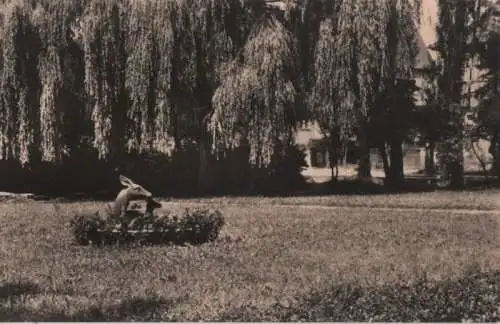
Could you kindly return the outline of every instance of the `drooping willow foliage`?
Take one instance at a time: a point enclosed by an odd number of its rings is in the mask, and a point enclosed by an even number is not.
[[[42,88],[40,99],[40,115],[41,125],[40,141],[42,156],[42,160],[49,161],[59,161],[61,152],[61,133],[60,129],[61,123],[60,98],[59,94],[61,93],[63,78],[61,59],[58,52],[60,42],[64,42],[65,35],[60,34],[61,30],[57,25],[64,22],[61,15],[57,12],[61,7],[57,5],[52,7],[46,12],[38,12],[40,21],[40,29],[45,47],[41,56],[39,64],[40,77]]]
[[[173,101],[171,97],[173,70],[172,64],[174,57],[174,26],[177,13],[177,7],[175,2],[149,1],[130,1],[129,7],[128,20],[126,83],[129,101],[128,117],[129,121],[129,133],[127,146],[129,150],[141,152],[153,150],[166,153],[171,122]]]
[[[214,144],[219,152],[226,152],[242,144],[241,136],[250,147],[250,162],[255,165],[267,165],[280,143],[289,141],[299,116],[296,109],[312,89],[309,107],[318,118],[328,125],[340,125],[346,135],[364,119],[368,119],[372,101],[385,87],[383,80],[389,76],[390,41],[386,31],[395,7],[399,25],[397,61],[410,61],[412,56],[407,29],[412,24],[405,14],[411,7],[404,1],[345,0],[341,1],[309,0],[301,10],[286,8],[285,13],[267,8],[264,0],[57,0],[19,1],[7,5],[1,14],[0,65],[0,152],[2,159],[14,159],[25,163],[39,160],[60,163],[71,153],[71,148],[89,142],[102,160],[117,161],[127,152],[169,151],[168,143],[172,137],[178,142],[186,138],[200,145]],[[393,69],[409,74],[413,66],[409,63]]]
[[[204,121],[211,111],[212,97],[220,83],[228,64],[243,45],[249,30],[249,24],[254,24],[249,19],[252,9],[258,6],[259,1],[255,1],[248,7],[244,1],[220,0],[179,0],[177,12],[175,17],[174,74],[173,96],[177,118],[184,121],[176,130],[180,137],[186,136],[198,138],[205,137],[206,129]]]
[[[2,14],[1,65],[8,67],[2,70],[2,115],[5,121],[2,126],[0,151],[3,159],[30,160],[33,152],[39,149],[42,160],[59,163],[64,153],[71,154],[72,147],[86,141],[85,127],[90,122],[93,135],[91,140],[101,159],[114,159],[123,151],[168,151],[169,136],[200,136],[204,118],[211,110],[211,98],[225,70],[225,64],[231,60],[244,43],[252,22],[250,14],[256,2],[202,0],[156,1],[93,1],[69,0],[41,1],[30,3],[19,1],[8,4]],[[84,107],[67,108],[72,104],[78,103],[81,94]],[[34,42],[39,38],[36,46],[27,46],[28,41]],[[80,84],[78,75],[84,74],[84,80]],[[74,46],[82,48],[80,54]],[[81,59],[83,71],[79,70]]]
[[[22,165],[37,159],[39,122],[38,98],[39,88],[37,66],[38,53],[40,45],[39,39],[31,20],[31,8],[23,2],[9,4],[5,9],[2,43],[2,56],[1,104],[1,117],[3,121],[1,147],[0,151],[3,158],[19,160]]]
[[[94,144],[100,158],[114,158],[120,153],[124,139],[125,96],[124,92],[125,84],[125,40],[123,12],[118,2],[114,0],[107,1],[91,0],[87,6],[87,10],[81,20],[82,36],[85,64],[85,83],[86,101],[89,108],[94,126]]]
[[[3,159],[17,159],[16,148],[16,142],[12,140],[17,137],[17,90],[20,84],[19,78],[16,67],[17,67],[16,38],[18,37],[20,24],[17,6],[11,5],[5,7],[3,14],[3,24],[1,41],[2,41],[2,63],[1,98],[1,108],[2,132],[1,147],[0,151]]]
[[[152,55],[154,64],[152,64],[154,79],[154,91],[154,102],[151,98],[150,105],[152,104],[156,112],[154,116],[153,149],[159,152],[168,153],[168,139],[171,135],[172,121],[172,101],[171,97],[172,91],[172,60],[174,48],[174,37],[171,17],[175,14],[175,2],[154,1],[152,10],[156,13],[153,18],[153,33],[154,51]]]
[[[235,135],[240,125],[246,125],[246,138],[250,147],[250,163],[257,165],[269,165],[277,144],[289,135],[295,119],[295,102],[297,91],[294,82],[296,70],[296,41],[291,32],[284,27],[275,17],[265,19],[255,27],[243,49],[241,56],[234,61],[221,85],[214,94],[213,101],[215,112],[213,116],[211,128],[216,142],[222,144],[221,150],[230,150],[238,145]]]
[[[132,2],[128,11],[128,24],[127,28],[128,36],[126,40],[127,49],[126,82],[126,86],[129,97],[129,107],[127,116],[131,122],[129,130],[130,134],[127,142],[129,148],[137,148],[140,152],[151,149],[153,142],[154,118],[154,113],[156,102],[155,96],[156,92],[155,86],[158,73],[165,72],[156,70],[157,60],[155,48],[156,44],[154,25],[155,21],[155,9],[150,2],[138,1],[140,2]],[[168,57],[169,52],[163,54]],[[164,31],[168,35],[168,29]]]
[[[310,105],[312,114],[319,120],[324,131],[328,131],[332,128],[338,128],[341,139],[348,137],[354,123],[355,117],[353,112],[355,101],[353,93],[348,87],[344,92],[338,92],[339,79],[342,75],[338,68],[340,62],[336,62],[332,58],[341,53],[337,53],[335,35],[337,31],[336,21],[330,17],[321,23],[314,64],[315,76],[315,82],[312,89],[310,97]],[[344,61],[345,65],[349,62]]]
[[[384,91],[388,79],[403,78],[411,78],[416,52],[416,10],[409,2],[392,0],[379,1],[361,0],[344,0],[335,15],[324,20],[321,24],[314,60],[315,82],[310,97],[312,114],[328,129],[338,128],[341,138],[351,135],[353,127],[363,127],[363,123],[368,117],[378,95]]]
[[[73,87],[73,80],[70,60],[75,60],[68,51],[70,40],[70,26],[76,15],[79,7],[78,1],[70,0],[58,0],[44,3],[36,7],[33,16],[39,35],[41,43],[38,66],[41,87],[40,100],[40,147],[42,160],[57,163],[61,160],[63,153],[67,151],[66,146],[76,143],[68,143],[65,139],[66,132],[64,125],[69,119],[69,114],[78,115],[79,107],[67,107],[71,104],[67,99],[67,91]]]
[[[421,3],[418,0],[413,3],[404,1],[394,1],[390,4],[391,16],[389,26],[394,26],[396,31],[395,36],[395,44],[397,44],[395,55],[395,60],[391,61],[396,68],[395,74],[397,78],[409,80],[414,78],[415,60],[419,50],[418,46],[420,13],[420,7]],[[389,49],[391,45],[389,44]]]

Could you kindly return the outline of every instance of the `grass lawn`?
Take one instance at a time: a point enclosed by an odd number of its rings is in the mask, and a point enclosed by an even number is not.
[[[187,203],[191,202],[215,204],[220,206],[231,205],[260,205],[264,204],[273,205],[309,205],[332,206],[369,207],[419,208],[436,209],[463,209],[496,210],[500,208],[500,190],[489,190],[485,191],[442,191],[411,193],[379,194],[355,195],[329,195],[319,196],[287,197],[222,197],[187,199],[181,201]]]
[[[390,287],[385,290],[417,282],[424,276],[430,280],[462,280],[473,269],[490,273],[483,286],[490,290],[492,303],[500,306],[499,276],[500,266],[500,214],[487,212],[475,215],[443,210],[388,210],[341,208],[332,210],[317,208],[278,208],[271,205],[280,203],[339,205],[347,200],[353,205],[362,204],[446,208],[457,207],[489,208],[493,194],[477,192],[473,193],[432,193],[406,196],[286,198],[246,198],[203,200],[220,205],[226,220],[220,239],[215,242],[196,247],[83,247],[74,245],[68,224],[74,212],[95,209],[103,203],[0,203],[0,320],[156,320],[268,320],[305,319],[340,320],[327,314],[347,314],[347,310],[335,303],[342,296],[366,296],[383,304],[379,299],[395,298],[391,293],[380,293],[377,287]],[[444,293],[456,285],[451,284],[436,292]],[[452,205],[457,197],[462,200]]]

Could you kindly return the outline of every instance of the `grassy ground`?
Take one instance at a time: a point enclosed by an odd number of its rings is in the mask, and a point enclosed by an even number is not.
[[[435,193],[392,196],[283,198],[278,199],[246,198],[203,200],[220,206],[227,221],[219,241],[198,247],[114,247],[98,248],[74,246],[68,225],[73,213],[94,209],[103,205],[92,203],[0,203],[0,320],[179,320],[188,321],[203,320],[322,319],[347,320],[341,314],[354,313],[345,307],[339,311],[336,302],[344,294],[349,300],[358,295],[352,305],[359,305],[360,295],[377,300],[387,300],[398,285],[412,285],[424,276],[430,280],[462,280],[472,268],[489,272],[494,279],[481,281],[492,293],[491,302],[500,306],[499,286],[494,281],[500,268],[500,215],[495,213],[471,215],[443,210],[439,211],[419,210],[398,211],[343,208],[333,210],[309,208],[278,208],[271,205],[279,203],[300,204],[402,206],[446,208],[491,208],[493,193]],[[335,313],[340,319],[329,315]]]
[[[232,205],[260,205],[264,204],[269,205],[304,205],[364,207],[384,207],[407,208],[448,209],[462,209],[469,210],[473,209],[484,210],[497,210],[500,206],[500,190],[488,190],[486,191],[441,191],[412,193],[380,194],[354,195],[326,195],[295,197],[227,197],[203,198],[181,200],[181,202],[186,203],[194,202],[199,203],[208,203],[221,206]]]

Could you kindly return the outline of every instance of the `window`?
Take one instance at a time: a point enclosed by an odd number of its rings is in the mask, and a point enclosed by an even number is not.
[[[312,148],[311,151],[311,166],[313,167],[322,168],[326,167],[325,150],[320,149],[316,148]]]

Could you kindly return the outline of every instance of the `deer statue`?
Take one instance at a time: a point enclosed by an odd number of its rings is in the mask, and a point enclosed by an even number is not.
[[[140,211],[136,217],[132,218],[128,225],[129,228],[133,226],[139,219],[149,218],[154,217],[154,210],[162,207],[162,204],[151,197],[147,199],[145,212],[141,215]]]
[[[163,207],[162,206],[162,204],[154,199],[152,198],[151,198],[147,200],[145,215],[146,217],[150,217],[154,215],[154,213],[153,213],[155,209]]]
[[[124,219],[127,213],[127,210],[130,202],[140,200],[148,201],[152,199],[152,193],[150,192],[140,185],[135,183],[127,177],[120,175],[119,179],[120,179],[121,184],[126,187],[120,191],[116,197],[114,202],[108,205],[107,216],[113,218]]]

